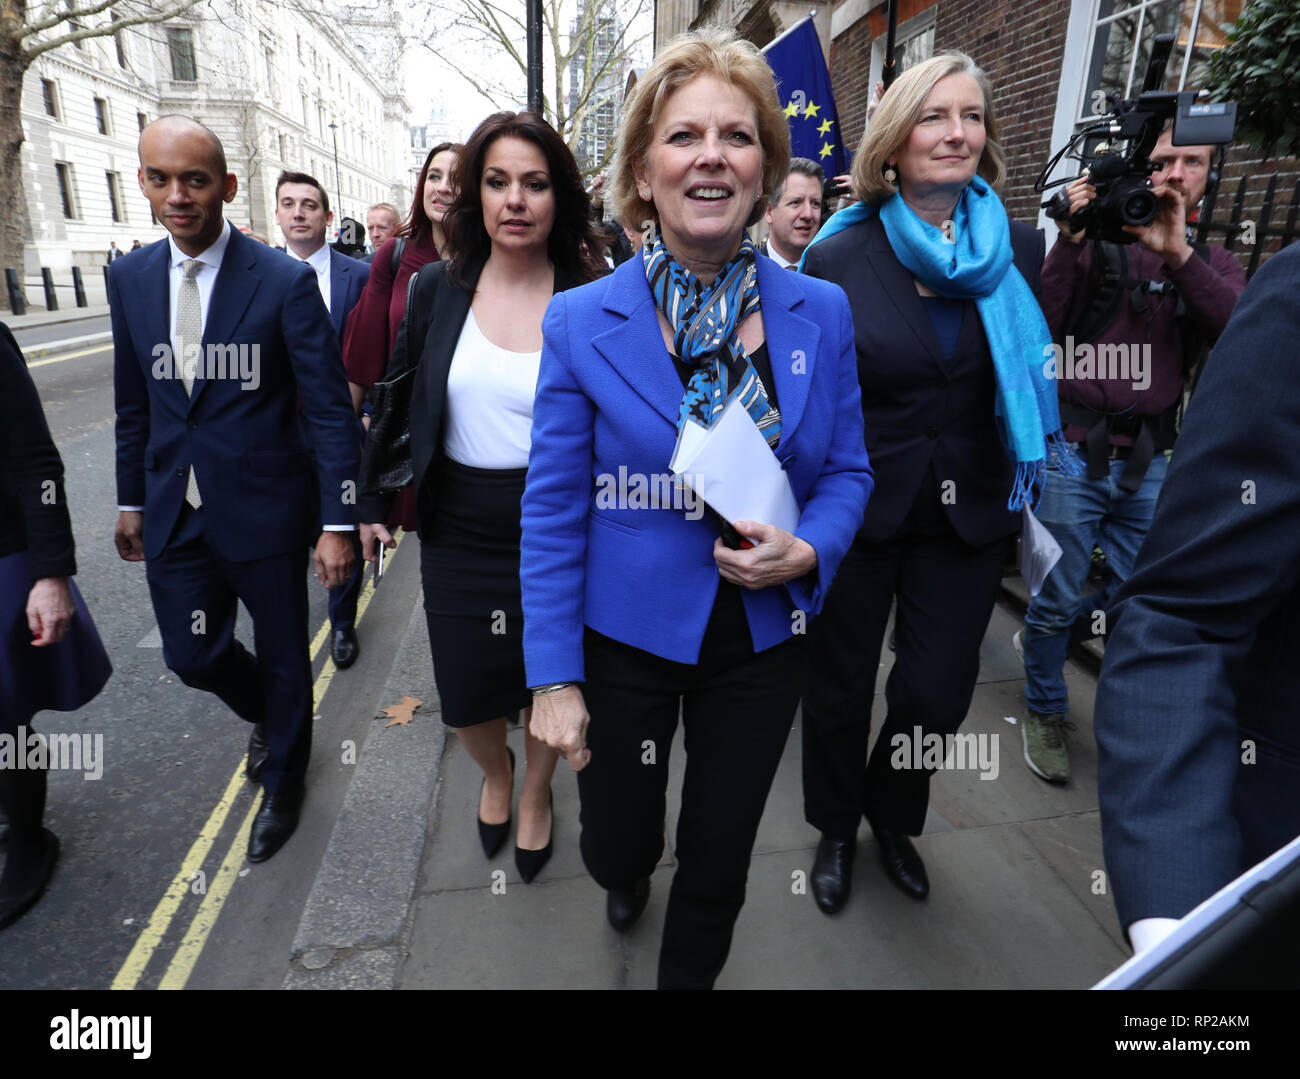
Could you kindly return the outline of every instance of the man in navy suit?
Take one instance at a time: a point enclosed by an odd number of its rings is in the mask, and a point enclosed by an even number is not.
[[[320,182],[306,173],[282,171],[276,185],[276,219],[286,239],[286,255],[311,266],[341,347],[348,315],[359,299],[369,274],[369,266],[326,245],[326,232],[333,218],[327,194]],[[331,652],[336,668],[345,669],[353,664],[360,652],[355,629],[357,602],[363,580],[363,561],[358,540],[354,547],[354,570],[348,582],[330,591]]]
[[[1300,440],[1300,393],[1296,393],[1296,342],[1300,335],[1300,244],[1272,256],[1247,287],[1210,357],[1187,413],[1149,532],[1115,607],[1094,713],[1104,854],[1121,923],[1137,951],[1150,947],[1202,900],[1300,834],[1300,726],[1295,705],[1300,689],[1300,476],[1295,459]]]
[[[314,546],[317,577],[328,588],[345,582],[353,569],[354,479],[360,464],[353,417],[334,330],[311,271],[239,233],[221,215],[238,190],[217,136],[190,118],[171,114],[145,127],[139,142],[139,184],[170,237],[113,262],[108,278],[115,356],[118,517],[114,542],[123,560],[144,561],[167,664],[187,685],[213,692],[254,727],[249,756],[249,778],[260,778],[265,791],[249,837],[248,858],[256,863],[272,856],[297,828],[311,741],[312,686],[302,548],[311,543],[316,521],[324,523]],[[238,599],[253,617],[256,656],[233,638]],[[299,429],[299,398],[316,453],[314,466]]]

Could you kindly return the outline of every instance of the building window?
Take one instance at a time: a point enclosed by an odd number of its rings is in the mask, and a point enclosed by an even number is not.
[[[1135,96],[1141,91],[1156,35],[1175,34],[1175,46],[1167,65],[1162,90],[1197,89],[1205,80],[1209,57],[1226,42],[1220,24],[1233,22],[1240,16],[1245,0],[1099,0],[1077,119],[1084,122],[1107,111],[1107,93],[1123,98]]]
[[[167,34],[173,81],[192,82],[197,81],[197,73],[192,28],[168,28]]]
[[[286,161],[288,156],[287,151],[286,137],[284,133],[278,134],[278,142],[279,158],[282,163]]]
[[[95,97],[94,103],[96,118],[98,132],[103,135],[111,135],[108,105],[106,99]]]
[[[109,200],[111,219],[115,222],[121,222],[125,221],[121,197],[120,175],[113,172],[105,172]]]
[[[142,112],[137,112],[137,120],[139,131],[143,132],[148,122],[146,114]]]
[[[57,93],[55,84],[52,80],[41,78],[44,107],[47,114],[52,117],[58,119],[59,115],[57,104]]]
[[[71,166],[67,163],[55,162],[56,174],[62,206],[63,214],[66,219],[76,219],[72,182]]]

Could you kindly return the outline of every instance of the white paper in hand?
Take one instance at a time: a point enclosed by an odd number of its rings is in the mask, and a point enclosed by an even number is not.
[[[1037,596],[1047,576],[1062,555],[1062,549],[1048,530],[1038,521],[1026,500],[1022,508],[1023,527],[1021,541],[1022,559],[1021,574],[1027,585],[1031,596]]]
[[[753,420],[734,399],[728,403],[715,423],[707,430],[691,422],[684,424],[669,467],[712,508],[729,523],[745,520],[771,524],[793,534],[799,522],[799,510],[786,474]]]

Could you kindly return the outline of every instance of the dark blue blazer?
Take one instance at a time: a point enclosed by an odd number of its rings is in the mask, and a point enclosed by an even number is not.
[[[983,546],[1019,531],[1020,515],[1007,510],[1015,469],[998,437],[994,413],[996,382],[991,356],[975,302],[967,301],[954,355],[946,360],[913,278],[894,253],[878,215],[808,248],[803,272],[839,284],[847,294],[852,311],[867,446],[875,473],[876,488],[860,535],[865,541],[878,543],[892,536],[901,526],[932,468],[936,481],[954,480],[956,498],[943,506],[956,533],[968,544]],[[1039,231],[1011,221],[1010,235],[1015,266],[1036,294],[1045,238]]]
[[[370,268],[365,262],[350,257],[330,248],[330,287],[331,293],[330,320],[336,331],[341,345],[346,327],[347,318],[359,300],[369,276]]]
[[[282,553],[314,541],[316,524],[354,524],[355,482],[359,461],[356,428],[338,343],[312,269],[232,230],[206,318],[203,342],[243,356],[253,377],[198,377],[188,398],[181,380],[160,367],[159,345],[170,354],[169,245],[165,239],[115,261],[109,269],[109,298],[114,341],[118,503],[144,506],[145,557],[155,558],[163,551],[182,508],[188,470],[193,465],[203,500],[208,540],[232,561],[246,561]],[[317,451],[314,467],[298,427],[299,398]]]
[[[1212,353],[1190,404],[1151,526],[1132,573],[1109,612],[1112,624],[1094,710],[1104,851],[1122,926],[1147,917],[1180,917],[1241,872],[1300,834],[1300,505],[1300,392],[1300,363],[1294,345],[1300,338],[1300,244],[1271,257],[1248,286]]]
[[[707,515],[691,521],[681,508],[636,509],[603,506],[595,497],[603,476],[668,474],[683,387],[665,346],[641,259],[631,259],[600,280],[554,297],[543,321],[544,343],[535,404],[528,483],[523,501],[521,574],[528,685],[584,679],[583,626],[673,661],[696,663],[720,580],[712,552],[719,532]],[[778,588],[742,592],[754,648],[760,652],[786,640],[820,609],[836,570],[861,521],[873,481],[864,445],[849,307],[840,288],[784,271],[761,255],[757,263],[763,322],[784,429],[776,454],[787,473],[802,515],[795,535],[811,544],[819,557],[815,572]]]

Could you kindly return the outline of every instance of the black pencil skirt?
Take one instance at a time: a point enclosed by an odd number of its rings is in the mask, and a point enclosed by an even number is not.
[[[443,722],[452,727],[470,727],[522,709],[531,703],[523,657],[523,623],[519,574],[521,528],[520,509],[527,469],[485,470],[464,465],[444,456],[438,468],[434,523],[421,538],[421,571],[427,624]]]

